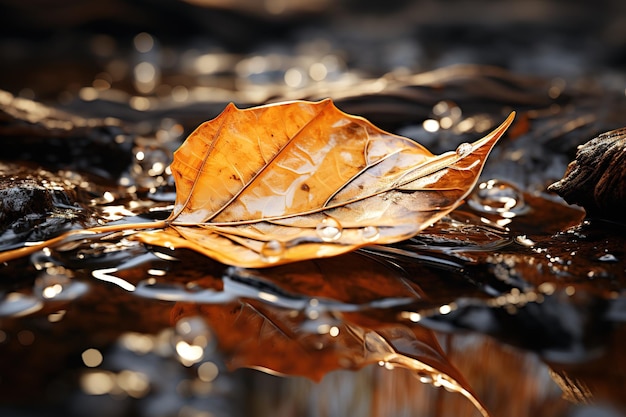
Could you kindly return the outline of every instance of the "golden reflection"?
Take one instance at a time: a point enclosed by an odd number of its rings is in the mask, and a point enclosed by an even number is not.
[[[158,80],[158,70],[156,66],[150,62],[144,61],[139,63],[135,66],[133,71],[134,77],[135,87],[137,91],[143,94],[147,94],[152,92],[155,88],[157,84]]]
[[[129,332],[124,334],[119,338],[119,342],[127,349],[135,353],[140,354],[146,354],[152,351],[155,347],[155,342],[151,336],[145,334]]]
[[[192,327],[190,321],[186,320],[179,320],[176,324],[176,329],[179,333],[184,334],[188,334],[192,331]]]
[[[104,91],[110,89],[111,85],[109,81],[102,79],[95,79],[92,83],[93,88],[98,91]]]
[[[89,395],[96,395],[117,394],[124,393],[134,398],[140,398],[144,396],[149,392],[150,386],[148,377],[144,374],[139,372],[128,370],[121,370],[118,374],[108,371],[97,371],[93,370],[82,374],[79,382],[82,390]]]
[[[92,101],[97,99],[98,97],[98,92],[95,88],[91,87],[83,87],[85,88],[81,88],[79,92],[79,96],[82,100],[87,101]]]
[[[540,292],[546,295],[551,295],[555,292],[556,288],[555,284],[554,284],[550,282],[546,282],[541,284],[538,288],[539,292]]]
[[[306,309],[305,316],[310,320],[316,320],[320,318],[320,311],[317,309],[315,307],[318,304],[311,305],[315,308]],[[318,301],[316,300],[315,300],[316,302]]]
[[[48,316],[48,321],[51,323],[56,323],[61,321],[64,317],[66,313],[66,310],[58,310],[60,311],[54,313],[50,313]]]
[[[515,241],[520,244],[526,247],[531,247],[535,245],[535,242],[531,239],[529,238],[525,235],[520,235],[516,237]]]
[[[134,398],[140,398],[146,395],[149,391],[150,385],[148,377],[144,373],[128,370],[123,370],[117,375],[116,382],[119,387],[130,396]]]
[[[180,85],[176,86],[174,86],[171,91],[171,97],[173,101],[181,103],[187,101],[189,97],[189,93],[188,89],[184,86]]]
[[[457,124],[455,128],[456,129],[455,131],[459,133],[464,133],[471,132],[475,125],[475,120],[473,117],[469,117],[463,120],[462,120]]]
[[[496,223],[499,226],[503,227],[511,223],[511,219],[509,218],[504,218],[502,219],[496,220],[495,224]]]
[[[149,176],[154,176],[159,175],[163,173],[165,169],[165,165],[161,162],[155,162],[152,166],[148,171]]]
[[[211,382],[216,379],[219,374],[219,369],[215,363],[208,361],[203,363],[199,366],[197,371],[199,379],[205,382]]]
[[[258,297],[262,300],[272,303],[274,303],[278,301],[278,297],[274,294],[273,294],[266,292],[262,291],[258,293]]]
[[[51,285],[44,288],[42,292],[43,297],[47,299],[51,299],[55,297],[60,294],[63,290],[63,286],[60,284],[56,283],[56,284]]]
[[[321,324],[317,326],[316,330],[318,334],[328,334],[331,328],[332,327],[328,324]]]
[[[451,304],[449,305],[443,305],[439,307],[439,313],[443,315],[449,314],[452,310],[453,311],[454,306]]]
[[[136,35],[133,40],[133,44],[136,50],[141,53],[146,53],[152,50],[155,44],[154,38],[150,34],[143,32]]]
[[[175,348],[177,353],[185,365],[189,366],[192,364],[196,363],[202,359],[204,354],[204,350],[201,346],[195,345],[190,344],[182,340],[177,342]]]
[[[208,337],[204,334],[199,334],[194,337],[192,341],[192,344],[203,347],[204,348],[208,346],[209,342]]]
[[[151,105],[150,99],[149,99],[145,97],[138,96],[134,96],[130,98],[130,105],[136,110],[141,111],[145,111],[150,109]]]
[[[438,131],[440,126],[438,121],[433,119],[425,119],[422,125],[424,129],[428,132],[429,132],[433,133]]]
[[[296,88],[303,86],[305,83],[305,79],[301,70],[297,68],[290,68],[285,72],[284,79],[285,82],[289,87]]]
[[[312,80],[316,81],[320,81],[324,80],[327,76],[328,74],[328,70],[326,66],[322,63],[320,62],[314,62],[309,68],[309,75]]]
[[[115,376],[114,373],[107,371],[94,371],[83,374],[80,379],[80,386],[85,393],[91,395],[102,395],[110,393],[116,388]]]
[[[97,367],[103,362],[103,357],[99,350],[91,348],[84,351],[81,355],[83,362],[86,366],[92,368]]]
[[[136,214],[129,210],[124,206],[120,205],[121,206],[106,206],[101,208],[101,214],[103,218],[112,221],[119,220],[126,217],[135,215]]]
[[[408,317],[410,321],[414,322],[418,322],[420,321],[422,317],[421,314],[420,314],[416,312],[410,312]]]

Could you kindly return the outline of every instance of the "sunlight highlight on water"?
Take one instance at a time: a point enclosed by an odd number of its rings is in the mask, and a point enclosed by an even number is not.
[[[496,213],[500,216],[506,219],[525,214],[529,209],[524,200],[523,193],[518,187],[511,183],[501,180],[491,180],[479,184],[477,189],[470,197],[468,203],[473,209],[487,213]]]
[[[18,317],[28,315],[40,310],[44,306],[41,300],[35,297],[16,292],[10,292],[2,297],[0,300],[0,317]]]

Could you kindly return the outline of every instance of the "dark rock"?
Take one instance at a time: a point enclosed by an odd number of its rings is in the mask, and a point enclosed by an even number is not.
[[[565,199],[568,203],[582,206],[586,211],[588,216],[620,221],[623,222],[626,211],[626,127],[601,134],[578,148],[575,160],[570,163],[564,176],[561,180],[548,187],[549,191],[555,192]]]
[[[75,224],[83,226],[91,223],[90,210],[84,205],[80,203],[80,198],[77,189],[82,179],[78,177],[72,178],[66,178],[41,169],[30,169],[23,165],[8,164],[0,163],[0,250],[5,250],[15,246],[19,246],[28,240],[43,240],[70,228]]]

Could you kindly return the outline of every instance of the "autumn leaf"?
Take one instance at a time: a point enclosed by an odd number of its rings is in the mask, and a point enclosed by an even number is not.
[[[513,121],[513,112],[499,128],[472,144],[463,142],[456,150],[436,156],[412,140],[383,131],[362,118],[343,113],[329,99],[318,102],[294,101],[239,110],[231,103],[218,117],[199,126],[175,153],[171,168],[176,184],[175,208],[167,220],[158,222],[114,225],[70,232],[49,241],[0,254],[0,262],[52,245],[79,238],[122,230],[155,229],[136,233],[132,237],[148,244],[172,248],[189,248],[226,264],[244,267],[263,267],[303,260],[334,256],[368,245],[397,242],[415,235],[458,206],[473,188],[491,149]]]
[[[295,101],[240,110],[231,104],[215,119],[205,123],[192,133],[176,153],[171,167],[177,186],[175,208],[164,230],[142,233],[137,236],[142,242],[161,246],[190,248],[227,264],[249,267],[261,267],[308,259],[338,255],[366,245],[390,243],[408,239],[458,206],[474,186],[490,150],[512,121],[513,114],[496,130],[474,144],[464,143],[454,151],[435,156],[414,141],[385,132],[364,119],[343,113],[328,100],[318,102]]]

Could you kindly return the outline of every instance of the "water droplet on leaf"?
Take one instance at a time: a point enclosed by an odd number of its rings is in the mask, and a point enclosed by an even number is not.
[[[332,242],[338,240],[341,236],[343,229],[340,223],[335,219],[331,217],[326,217],[322,222],[317,225],[316,230],[317,234],[323,241],[328,242]]]
[[[265,242],[261,250],[261,256],[265,262],[272,263],[278,262],[283,256],[285,251],[285,247],[283,243],[277,240],[270,240]]]
[[[369,242],[374,241],[380,236],[380,232],[376,226],[366,226],[361,229],[361,235],[363,239],[364,240]]]
[[[434,380],[431,374],[423,371],[418,371],[417,373],[417,377],[421,383],[428,384],[433,384]]]
[[[473,148],[472,144],[465,142],[467,143],[461,143],[457,148],[455,152],[461,158],[462,158],[468,155],[472,152]]]

